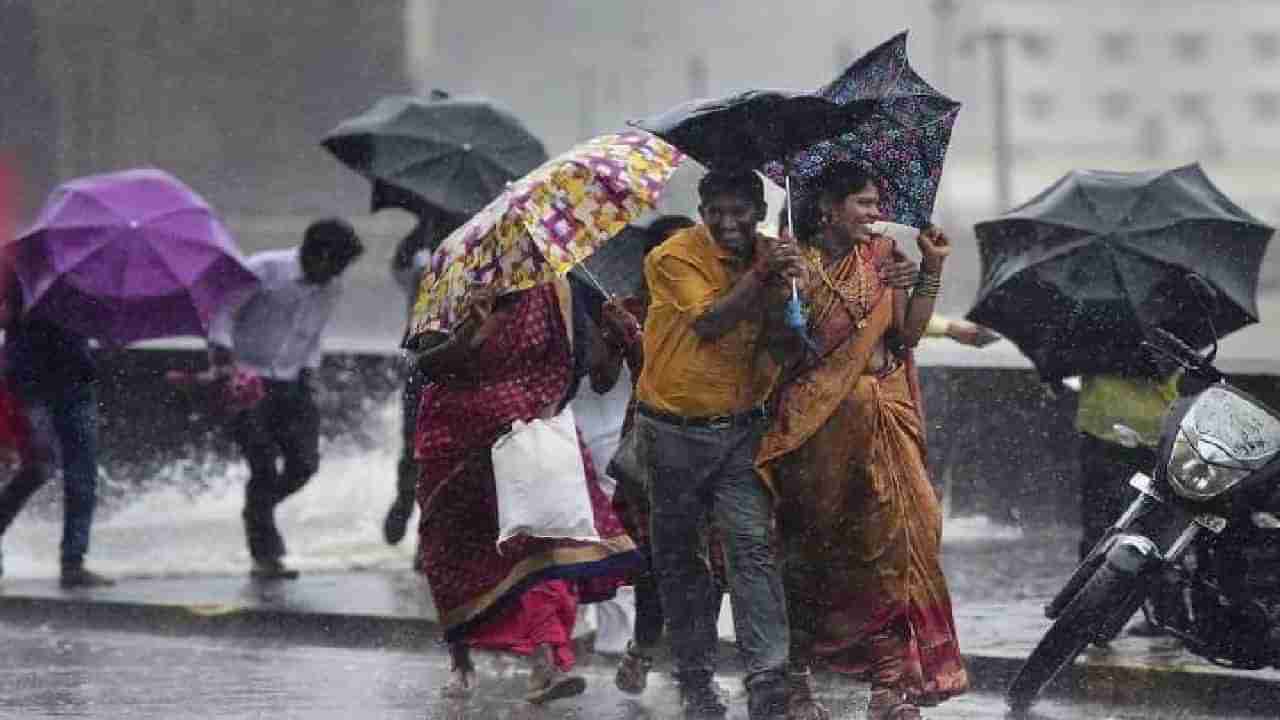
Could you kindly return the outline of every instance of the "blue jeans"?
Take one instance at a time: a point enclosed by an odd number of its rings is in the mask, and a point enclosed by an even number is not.
[[[708,521],[713,516],[723,536],[737,642],[747,670],[747,684],[750,689],[758,681],[781,681],[788,658],[789,633],[783,587],[771,544],[771,500],[753,465],[766,421],[725,428],[678,427],[637,413],[635,431],[639,432],[639,451],[653,469],[650,488],[652,553],[678,679],[683,683],[702,683],[714,673],[717,646],[718,593],[714,592],[707,545]]]
[[[96,505],[98,419],[96,386],[92,384],[73,384],[53,389],[45,388],[39,393],[19,393],[31,422],[34,460],[20,471],[0,493],[0,534],[4,531],[34,493],[52,475],[52,461],[61,456],[64,484],[64,514],[61,559],[63,567],[81,566],[89,548],[92,521]]]

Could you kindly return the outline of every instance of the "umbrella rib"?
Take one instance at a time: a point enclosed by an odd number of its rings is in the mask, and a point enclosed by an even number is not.
[[[1047,252],[1023,270],[1077,251],[1098,239],[1096,235],[1091,234],[1081,238],[1067,242]],[[979,303],[982,297],[986,297],[997,291],[1005,285],[1019,277],[1023,271],[1017,271],[1007,277],[1003,280],[986,288],[986,292],[978,299]],[[1045,225],[1055,225],[1050,222]],[[1076,228],[1064,228],[1068,229],[1078,229]]]
[[[186,213],[203,213],[211,219],[214,215],[210,206],[193,205],[177,207],[138,219],[139,223],[149,223],[179,215]]]
[[[1112,273],[1123,297],[1124,301],[1124,307],[1131,309],[1136,326],[1142,327],[1142,321],[1138,314],[1131,294],[1124,277],[1119,268],[1119,264],[1116,260],[1115,255],[1117,249],[1113,244],[1107,243],[1105,246]]]
[[[123,213],[117,208],[107,203],[99,197],[87,191],[78,189],[69,190],[69,194],[74,195],[75,197],[88,199],[110,213],[117,219],[123,219]]]
[[[32,297],[32,305],[36,304],[47,294],[51,291],[55,284],[63,281],[65,277],[96,256],[100,253],[104,252],[108,247],[108,242],[102,242],[66,268],[55,268],[55,279],[44,292],[39,297]]]
[[[173,241],[208,249],[217,249],[242,261],[243,254],[233,242],[230,247],[224,247],[216,243],[207,241],[198,237],[189,236],[181,232],[167,229],[161,231]],[[231,241],[230,235],[228,231],[227,239]]]
[[[71,265],[57,272],[58,278],[55,282],[61,282],[83,265],[102,253],[110,249],[110,242],[102,242],[99,246],[87,253]],[[178,286],[184,287],[181,276],[177,274],[167,259],[159,253],[154,254],[159,258],[165,272],[177,282]],[[113,298],[124,297],[123,295],[106,294],[106,297]],[[126,269],[129,264],[126,260]]]
[[[430,155],[420,155],[389,169],[374,171],[370,170],[368,174],[378,176],[378,179],[394,177],[418,167],[430,163],[437,163],[460,154],[464,152],[457,148],[448,148]]]

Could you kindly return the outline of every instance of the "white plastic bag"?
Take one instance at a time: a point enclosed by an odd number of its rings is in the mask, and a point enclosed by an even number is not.
[[[590,541],[598,541],[583,459],[579,444],[574,415],[570,406],[551,419],[534,419],[528,422],[514,421],[511,431],[498,439],[491,450],[497,496],[499,530],[498,545],[517,535]]]

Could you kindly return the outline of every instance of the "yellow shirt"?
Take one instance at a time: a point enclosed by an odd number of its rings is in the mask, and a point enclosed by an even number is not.
[[[1164,416],[1178,395],[1178,382],[1182,373],[1176,373],[1163,380],[1159,380],[1108,374],[1083,376],[1079,395],[1076,424],[1078,430],[1103,440],[1120,444],[1122,439],[1114,426],[1118,423],[1139,433],[1145,445],[1152,447],[1157,445]]]
[[[726,262],[732,254],[717,245],[703,224],[680,231],[649,253],[645,263],[645,277],[652,297],[643,333],[644,365],[636,390],[638,401],[656,409],[689,418],[713,416],[743,411],[763,403],[776,380],[779,370],[766,353],[756,351],[764,315],[763,305],[758,317],[742,320],[726,334],[714,340],[704,340],[695,333],[692,325],[719,299],[731,290],[742,271],[733,271]]]

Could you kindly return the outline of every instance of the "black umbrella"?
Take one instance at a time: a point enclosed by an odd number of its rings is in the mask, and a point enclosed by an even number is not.
[[[1258,320],[1256,293],[1260,265],[1273,230],[1223,196],[1196,164],[1165,171],[1134,172],[1072,171],[1038,196],[998,218],[976,225],[984,274],[977,300],[967,317],[1004,335],[1032,360],[1043,378],[1131,370],[1141,356],[1138,347],[1148,329],[1160,327],[1199,347]],[[1206,319],[1185,276],[1191,272],[1201,275],[1220,295],[1214,315]]]
[[[772,90],[753,90],[723,98],[688,101],[661,114],[630,124],[659,136],[702,164],[712,169],[733,170],[757,169],[772,161],[782,159],[795,150],[852,130],[875,107],[873,102],[859,101],[841,104],[814,94]]]
[[[548,158],[542,144],[512,114],[483,98],[451,98],[438,93],[430,99],[411,96],[390,96],[380,100],[366,112],[343,122],[322,140],[322,145],[349,167],[374,182],[374,207],[405,204],[395,199],[396,190],[406,190],[445,212],[468,216],[480,210],[500,193],[508,182],[528,173]]]

